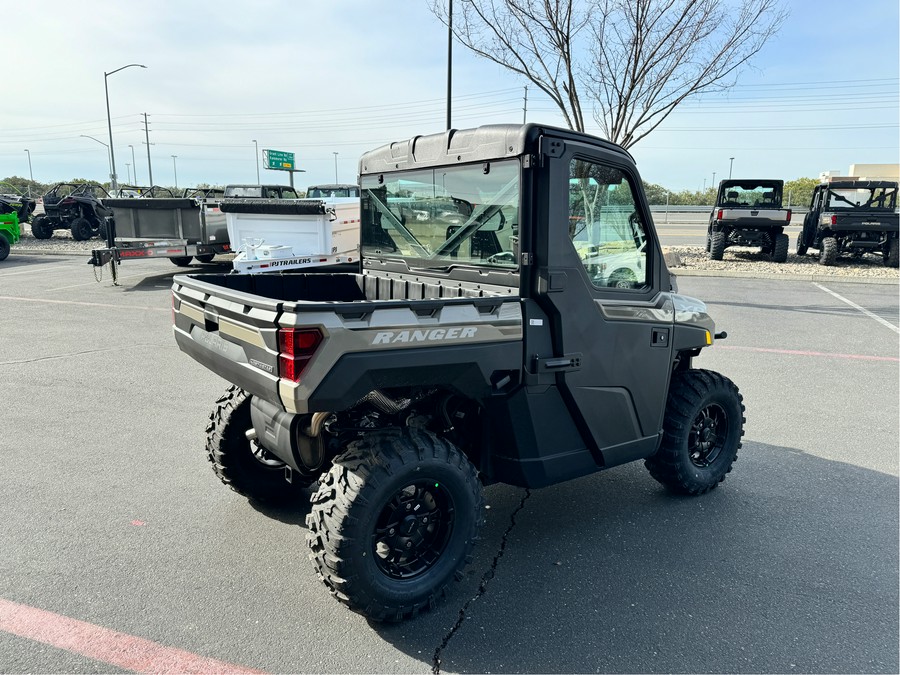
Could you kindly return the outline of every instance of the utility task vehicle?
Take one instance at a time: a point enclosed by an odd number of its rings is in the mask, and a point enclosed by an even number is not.
[[[737,387],[722,374],[693,367],[693,361],[718,335],[703,302],[678,294],[664,261],[638,173],[630,155],[618,146],[580,133],[530,124],[489,126],[418,137],[371,151],[360,160],[362,265],[358,273],[203,274],[175,276],[173,287],[174,336],[180,349],[233,384],[216,404],[207,427],[207,453],[221,481],[253,500],[295,500],[318,478],[308,519],[308,543],[318,574],[338,601],[375,620],[402,620],[435,603],[471,556],[484,515],[483,485],[499,482],[535,489],[643,458],[652,477],[678,494],[701,494],[717,486],[731,469],[741,443],[745,410]],[[631,285],[610,284],[596,267],[627,252],[641,260]]]
[[[20,237],[20,228],[17,212],[7,205],[0,201],[0,261],[4,260],[9,256],[12,246],[18,242]]]
[[[880,254],[886,266],[897,267],[900,262],[900,241],[897,236],[900,231],[897,208],[898,183],[889,181],[838,181],[818,185],[814,190],[809,211],[805,217],[802,232],[798,235],[797,248],[798,255],[805,255],[810,247],[819,250],[819,263],[823,265],[833,265],[841,254],[851,254],[858,258],[867,253]]]
[[[74,240],[86,240],[99,234],[106,218],[111,215],[111,211],[100,200],[110,197],[107,192],[101,185],[94,183],[75,184],[71,183],[59,183],[51,188],[42,198],[44,213],[34,218],[31,225],[32,233],[37,239],[49,239],[56,229],[69,229]]]
[[[251,198],[264,199],[298,199],[299,195],[293,187],[282,185],[226,185],[224,193],[224,198],[253,199]]]
[[[791,222],[791,209],[782,209],[783,181],[764,179],[728,179],[720,182],[715,205],[710,216],[706,244],[710,260],[722,260],[725,249],[730,246],[744,246],[761,247],[762,252],[771,256],[774,262],[786,262],[790,238],[783,231]]]
[[[309,187],[306,192],[306,198],[322,199],[359,197],[360,193],[358,185],[352,184],[323,184]]]
[[[26,223],[33,213],[36,206],[36,201],[25,195],[16,187],[7,183],[0,183],[0,206],[3,210],[0,213],[7,213],[11,210],[16,211],[19,224]]]

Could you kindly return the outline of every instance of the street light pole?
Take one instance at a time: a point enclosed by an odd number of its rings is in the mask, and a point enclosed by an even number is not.
[[[104,72],[104,85],[105,91],[108,122],[110,163],[111,167],[110,179],[111,181],[111,186],[113,190],[117,190],[118,188],[115,166],[111,120],[108,91],[108,76],[130,67],[136,67],[147,68],[147,66],[140,64],[129,64],[109,72]]]
[[[110,146],[100,140],[88,135],[81,134],[80,137],[85,137],[95,141],[107,148],[108,154],[107,158],[109,163],[109,168],[111,173],[113,172],[111,156],[109,155]],[[115,190],[116,189],[111,182],[111,189]]]
[[[127,173],[128,179],[129,184],[132,184],[131,175],[131,164],[126,162]]]
[[[177,189],[178,187],[177,182],[178,184],[177,177],[177,168],[176,161],[177,155],[171,155],[171,156],[173,160],[173,168],[175,184],[175,188]]]
[[[451,130],[451,105],[452,83],[452,55],[453,23],[452,19],[453,7],[453,0],[449,0],[448,5],[448,54],[447,77],[446,123],[447,130]]]
[[[338,182],[338,171],[337,158],[339,153],[335,151],[334,153],[333,151],[335,166],[335,184],[339,183]]]
[[[34,182],[33,176],[31,159],[30,154],[30,150],[28,149],[23,150],[27,153],[29,169],[30,183]],[[28,189],[28,196],[31,197],[31,184],[29,184]]]
[[[715,188],[715,182],[716,172],[714,171],[712,175],[712,177],[711,188]]]
[[[137,184],[138,180],[136,174],[136,167],[137,165],[135,160],[134,147],[133,145],[129,144],[128,148],[131,148],[132,160],[132,164],[134,171],[134,183]]]
[[[256,168],[257,184],[260,185],[261,183],[260,179],[259,158],[259,153],[257,140],[252,140],[255,146],[256,164]]]
[[[732,172],[734,157],[732,157],[730,158],[729,177],[729,181],[732,177]]]

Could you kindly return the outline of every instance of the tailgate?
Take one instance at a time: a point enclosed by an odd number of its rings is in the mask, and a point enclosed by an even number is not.
[[[853,231],[884,232],[897,233],[900,229],[900,216],[895,212],[882,211],[881,212],[847,213],[833,212],[822,215],[822,224],[829,227],[833,230],[855,232]]]
[[[744,224],[752,224],[756,222],[763,225],[768,225],[774,223],[786,223],[788,218],[788,209],[757,209],[749,208],[730,208],[720,209],[721,213],[720,221],[738,221]]]
[[[174,334],[179,348],[194,359],[225,379],[256,396],[279,405],[278,380],[277,318],[281,312],[281,301],[236,291],[179,275],[173,279],[173,306]]]

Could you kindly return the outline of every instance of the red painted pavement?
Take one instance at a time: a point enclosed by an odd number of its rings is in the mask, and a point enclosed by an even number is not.
[[[124,669],[140,673],[179,674],[217,674],[222,673],[247,674],[264,672],[197,655],[180,649],[167,647],[155,642],[0,598],[0,631],[39,642]]]

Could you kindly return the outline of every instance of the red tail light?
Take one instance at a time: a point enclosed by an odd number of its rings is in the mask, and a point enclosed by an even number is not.
[[[717,215],[717,220],[719,220],[723,219],[724,210],[723,209],[719,209]]]
[[[786,222],[790,223],[792,216],[792,210],[790,209],[787,210]]]
[[[836,225],[837,223],[837,215],[832,215],[831,218],[831,225]]]
[[[319,329],[307,329],[283,328],[278,330],[279,362],[279,373],[280,377],[299,383],[302,374],[311,359],[322,342],[323,336]]]

